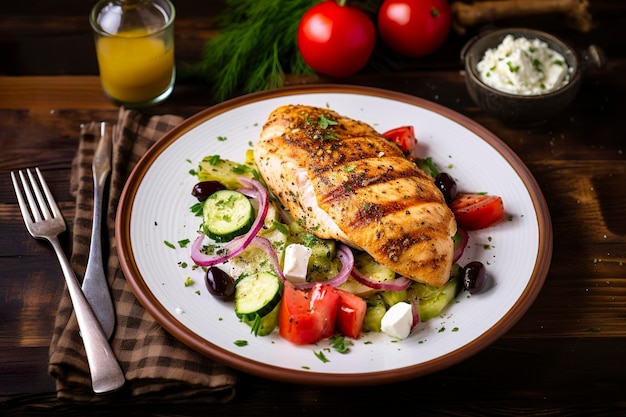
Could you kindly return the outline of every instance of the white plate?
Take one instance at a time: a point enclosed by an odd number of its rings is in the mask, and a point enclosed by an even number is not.
[[[549,213],[540,189],[526,167],[507,146],[490,132],[456,112],[411,96],[372,88],[319,85],[282,89],[241,97],[210,108],[184,121],[150,149],[131,174],[119,204],[116,235],[121,265],[138,299],[163,327],[192,348],[239,370],[278,380],[335,385],[360,385],[397,381],[430,373],[462,361],[489,345],[513,326],[532,304],[543,284],[550,264],[552,245],[552,232]],[[471,233],[469,247],[460,263],[478,259],[487,265],[490,284],[487,290],[471,297],[464,293],[440,317],[419,325],[407,340],[397,341],[384,334],[370,333],[355,341],[347,354],[338,353],[325,342],[309,346],[295,346],[275,335],[256,337],[235,316],[232,305],[213,298],[205,288],[201,270],[180,267],[181,261],[190,264],[189,247],[172,249],[163,243],[195,238],[200,220],[188,211],[194,200],[190,193],[196,178],[189,173],[204,156],[218,154],[222,157],[242,162],[246,150],[252,148],[270,111],[282,104],[302,104],[328,107],[343,115],[369,123],[380,132],[403,125],[413,125],[423,154],[431,156],[437,165],[457,179],[460,190],[485,192],[502,196],[509,219],[489,229]],[[188,275],[196,282],[192,287],[183,285]],[[324,362],[315,355],[321,351],[328,360]],[[235,345],[240,340],[248,341],[246,346]]]

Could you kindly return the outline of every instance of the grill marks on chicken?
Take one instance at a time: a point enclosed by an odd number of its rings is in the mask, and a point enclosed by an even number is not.
[[[272,192],[281,202],[287,211],[310,232],[321,238],[339,240],[357,249],[365,250],[380,263],[409,278],[437,286],[443,285],[449,278],[453,254],[453,243],[451,237],[457,231],[454,217],[433,181],[404,156],[397,146],[383,137],[367,124],[342,116],[331,110],[308,106],[281,106],[272,112],[265,125],[255,148],[255,159],[261,174]]]

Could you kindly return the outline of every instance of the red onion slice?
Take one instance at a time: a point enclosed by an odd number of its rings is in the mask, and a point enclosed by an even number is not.
[[[257,216],[250,229],[246,234],[237,237],[217,249],[215,254],[210,255],[206,254],[201,251],[204,239],[204,235],[200,234],[193,243],[191,250],[191,259],[199,266],[208,267],[223,263],[242,252],[256,236],[262,227],[268,211],[269,201],[269,197],[267,191],[259,181],[244,177],[238,177],[237,179],[244,187],[238,189],[239,192],[257,201],[258,205],[258,211]]]
[[[272,264],[276,273],[282,281],[285,281],[285,277],[281,268],[279,261],[278,256],[272,245],[271,241],[266,238],[259,236],[255,236],[251,241],[249,246],[258,248],[262,250],[268,254],[272,262]]]
[[[458,244],[459,245],[455,245],[455,248],[452,262],[455,263],[459,260],[463,253],[468,243],[469,237],[468,233],[464,229],[458,228],[457,229],[457,233],[460,235],[461,239]]]
[[[374,289],[388,291],[386,290],[399,291],[406,289],[410,285],[412,281],[405,277],[399,277],[391,281],[385,281],[381,282],[373,280],[360,272],[355,268],[353,268],[351,275],[360,283]]]
[[[337,256],[341,262],[342,267],[338,274],[326,281],[316,282],[310,282],[299,284],[295,284],[296,288],[303,290],[312,288],[315,284],[320,283],[334,287],[337,287],[344,283],[349,277],[354,267],[354,256],[351,249],[346,244],[339,244],[337,248]]]

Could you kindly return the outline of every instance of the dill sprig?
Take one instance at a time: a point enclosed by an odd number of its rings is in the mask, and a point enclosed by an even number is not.
[[[219,33],[205,44],[201,60],[195,68],[197,74],[208,82],[212,89],[213,98],[218,101],[222,101],[238,91],[253,92],[282,86],[285,72],[300,75],[311,71],[298,53],[296,38],[298,25],[303,14],[320,0],[228,0],[226,8],[216,21]]]
[[[284,84],[284,74],[302,75],[313,74],[313,70],[302,59],[297,46],[297,30],[300,21],[305,12],[321,0],[228,0],[226,7],[216,21],[219,32],[216,36],[206,42],[199,62],[186,68],[188,74],[204,79],[211,87],[213,99],[219,101],[232,97],[237,92],[248,93],[280,87]],[[349,2],[368,13],[373,14],[382,0],[362,0]]]

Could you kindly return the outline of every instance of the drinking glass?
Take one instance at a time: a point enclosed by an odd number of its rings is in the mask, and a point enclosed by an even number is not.
[[[92,9],[90,16],[90,23],[93,29],[101,82],[105,94],[116,104],[131,108],[139,108],[156,104],[167,98],[173,89],[175,78],[174,51],[174,31],[175,9],[170,0],[99,0]]]

